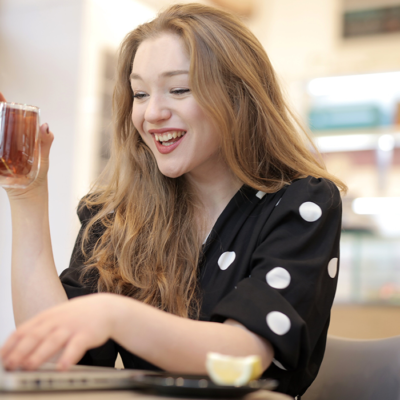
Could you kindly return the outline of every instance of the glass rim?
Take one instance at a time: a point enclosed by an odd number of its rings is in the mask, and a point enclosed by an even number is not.
[[[40,110],[40,108],[36,106],[26,104],[22,103],[8,102],[0,102],[0,104],[4,104],[9,107],[15,109],[25,110],[28,111],[39,112]]]

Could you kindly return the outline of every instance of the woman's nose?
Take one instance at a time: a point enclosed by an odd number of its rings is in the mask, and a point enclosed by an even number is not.
[[[145,120],[151,123],[155,123],[159,121],[168,120],[171,116],[171,112],[164,100],[157,96],[153,96],[155,97],[150,98],[145,112]]]

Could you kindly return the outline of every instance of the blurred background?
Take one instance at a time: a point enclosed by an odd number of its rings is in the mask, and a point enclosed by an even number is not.
[[[350,188],[344,200],[343,232],[341,244],[341,268],[330,333],[342,336],[365,338],[382,337],[400,334],[400,22],[400,0],[202,0],[198,2],[224,8],[240,15],[264,46],[275,68],[290,104],[310,130],[330,172],[342,179]],[[7,100],[41,106],[41,122],[47,122],[55,135],[49,179],[50,195],[50,220],[55,260],[59,273],[67,267],[79,225],[76,209],[79,200],[89,189],[91,183],[103,167],[109,155],[109,141],[112,130],[111,119],[111,101],[115,71],[117,49],[124,36],[138,25],[155,17],[159,10],[177,1],[161,0],[0,0],[0,88]],[[9,206],[4,191],[0,191],[0,345],[14,328],[10,291],[11,227]]]

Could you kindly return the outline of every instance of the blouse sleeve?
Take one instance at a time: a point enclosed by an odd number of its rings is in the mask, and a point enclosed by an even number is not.
[[[274,364],[284,370],[306,369],[315,350],[326,338],[326,332],[329,324],[330,312],[336,290],[339,253],[339,244],[341,225],[341,204],[340,195],[335,185],[326,179],[307,178],[295,181],[289,185],[275,207],[267,221],[260,236],[259,243],[252,255],[250,268],[251,276],[240,281],[236,288],[218,303],[214,310],[212,319],[220,322],[228,318],[236,320],[252,331],[265,338],[273,345],[275,354]],[[324,344],[318,358],[322,361]],[[317,361],[316,372],[320,366]]]
[[[60,276],[60,279],[63,286],[69,299],[80,296],[97,292],[97,286],[98,274],[92,271],[89,276],[85,277],[84,282],[81,277],[85,261],[85,258],[81,249],[82,237],[85,228],[90,220],[96,212],[85,207],[78,207],[78,216],[81,223],[81,227],[76,240],[71,257],[69,267],[62,272]],[[95,231],[92,231],[89,242],[88,249],[95,244],[96,241],[100,238],[103,232],[100,228]]]
[[[60,279],[68,298],[71,299],[80,296],[91,294],[97,292],[97,285],[98,275],[95,271],[83,280],[81,276],[84,265],[85,259],[81,249],[81,241],[83,232],[86,226],[93,214],[93,212],[84,207],[78,211],[78,215],[81,222],[81,228],[74,247],[69,267],[60,274]],[[87,351],[83,358],[77,364],[114,367],[116,358],[118,353],[116,344],[112,340],[108,340],[104,345]],[[101,236],[103,230],[99,229],[92,234],[90,240],[89,247],[97,241]]]

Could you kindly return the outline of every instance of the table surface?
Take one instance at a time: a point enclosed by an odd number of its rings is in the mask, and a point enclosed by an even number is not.
[[[183,398],[165,397],[145,394],[137,391],[129,390],[106,390],[100,391],[75,391],[53,392],[41,392],[19,393],[0,393],[1,400],[75,400],[79,399],[88,400],[169,400],[184,400]],[[260,390],[244,397],[242,400],[293,400],[292,398],[286,395],[279,393],[264,390]]]

